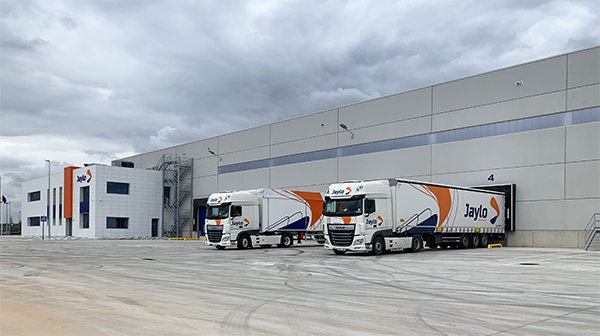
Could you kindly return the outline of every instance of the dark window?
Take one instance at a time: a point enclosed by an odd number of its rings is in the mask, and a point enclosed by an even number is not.
[[[40,226],[40,217],[28,217],[28,226]]]
[[[80,214],[80,222],[81,220],[80,227],[83,229],[89,229],[89,214],[87,213],[83,214]]]
[[[112,228],[121,229],[127,229],[128,227],[128,219],[130,218],[111,217],[107,217],[106,228],[108,229]]]
[[[124,161],[122,162],[121,163],[121,167],[134,168],[134,163],[132,162],[128,162]]]
[[[89,202],[89,196],[90,192],[89,190],[89,186],[85,186],[87,187],[81,187],[80,190],[80,202]]]
[[[229,210],[230,203],[226,204],[223,204],[219,206],[209,206],[207,207],[206,218],[209,219],[223,219],[228,218]]]
[[[107,193],[112,194],[129,194],[129,184],[127,183],[111,182],[107,182]]]
[[[41,199],[41,192],[39,191],[35,191],[37,192],[32,192],[28,194],[28,200],[29,202],[40,201]]]
[[[169,199],[170,201],[170,190],[171,190],[170,186],[164,186],[163,192],[164,200],[165,204]]]

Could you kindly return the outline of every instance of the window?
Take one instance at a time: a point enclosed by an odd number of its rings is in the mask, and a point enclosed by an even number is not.
[[[89,229],[89,214],[87,213],[83,213],[81,214],[80,215],[80,228],[85,229]]]
[[[170,186],[164,186],[163,193],[163,199],[165,203],[169,200],[170,200],[170,190],[171,190]]]
[[[354,196],[350,199],[334,200],[327,198],[324,204],[324,210],[323,214],[326,216],[357,216],[362,214],[362,206],[363,200],[359,197]]]
[[[107,193],[112,194],[129,194],[129,184],[127,183],[111,182],[107,182]]]
[[[28,226],[33,226],[31,227],[40,226],[40,217],[28,217]]]
[[[80,190],[80,202],[89,202],[89,194],[90,194],[89,190],[89,186],[85,186],[87,187],[81,187]]]
[[[134,163],[132,162],[122,161],[121,163],[121,167],[134,168]]]
[[[107,217],[106,226],[107,229],[127,229],[128,227],[128,219],[130,218],[111,217]]]
[[[223,219],[228,218],[229,210],[230,203],[226,204],[223,204],[219,206],[208,206],[206,212],[206,218],[209,219]]]
[[[40,191],[36,191],[28,194],[28,200],[29,202],[40,201],[41,199],[41,193]]]

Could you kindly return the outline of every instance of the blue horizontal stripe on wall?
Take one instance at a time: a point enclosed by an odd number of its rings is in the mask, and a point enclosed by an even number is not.
[[[393,150],[473,139],[545,129],[600,121],[600,107],[591,108],[514,120],[469,127],[399,138],[318,151],[284,156],[273,158],[221,166],[218,170],[219,174],[223,174],[270,167],[328,159]]]

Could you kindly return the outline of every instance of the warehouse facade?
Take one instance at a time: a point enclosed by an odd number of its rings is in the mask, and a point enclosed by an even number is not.
[[[165,153],[193,159],[192,184],[193,218],[181,231],[183,235],[195,236],[201,233],[203,205],[207,197],[217,191],[262,188],[287,188],[310,191],[325,191],[330,183],[346,180],[366,180],[392,177],[464,186],[516,183],[515,231],[509,234],[508,244],[512,246],[539,246],[582,247],[585,226],[592,215],[600,210],[600,59],[599,47],[579,51],[334,109],[114,161],[113,165],[132,164],[137,168],[154,168]]]

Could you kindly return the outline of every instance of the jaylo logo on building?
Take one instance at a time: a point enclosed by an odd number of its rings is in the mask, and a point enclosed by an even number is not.
[[[86,174],[82,175],[76,176],[77,180],[76,179],[77,183],[84,183],[84,182],[88,183],[90,182],[92,178],[92,174],[90,170],[88,168],[87,172],[87,176]]]

